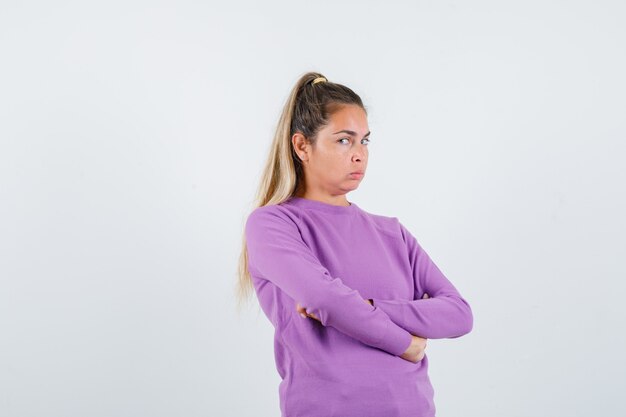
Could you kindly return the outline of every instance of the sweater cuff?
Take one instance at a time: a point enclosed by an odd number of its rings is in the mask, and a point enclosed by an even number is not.
[[[404,305],[408,302],[403,300],[386,300],[373,298],[373,305],[386,313],[393,322],[404,329],[406,329],[405,323],[404,310]]]
[[[389,321],[384,335],[378,343],[378,346],[382,349],[397,356],[403,354],[409,347],[412,341],[413,337],[409,332],[390,321]]]

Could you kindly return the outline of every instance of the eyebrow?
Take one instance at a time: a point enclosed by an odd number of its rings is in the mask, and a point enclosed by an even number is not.
[[[333,135],[336,134],[342,133],[346,133],[352,136],[356,136],[356,132],[355,132],[351,130],[339,130],[341,131],[334,132]],[[371,132],[372,131],[368,131],[363,137],[364,138],[369,136]]]

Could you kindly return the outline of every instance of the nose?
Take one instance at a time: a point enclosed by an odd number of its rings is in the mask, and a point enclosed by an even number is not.
[[[363,145],[359,147],[356,147],[353,156],[353,160],[361,160],[365,159],[366,153],[367,155],[367,150],[365,149],[365,145]]]

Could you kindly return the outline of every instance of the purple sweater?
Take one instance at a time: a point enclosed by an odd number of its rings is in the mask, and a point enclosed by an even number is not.
[[[292,197],[283,203],[256,208],[248,217],[245,227],[248,255],[248,266],[261,308],[274,326],[274,346],[277,371],[282,379],[278,389],[282,417],[435,417],[434,391],[428,376],[428,355],[416,364],[398,357],[410,346],[411,334],[430,339],[459,337],[472,331],[473,315],[468,303],[433,262],[411,233],[396,218],[368,213],[352,202],[350,206],[340,206],[298,197]],[[299,315],[295,308],[298,302],[321,321]],[[367,304],[364,299],[373,299],[374,305]],[[425,292],[431,298],[421,299]]]

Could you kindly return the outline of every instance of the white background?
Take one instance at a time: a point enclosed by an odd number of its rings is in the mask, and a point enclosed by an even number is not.
[[[279,113],[291,87],[304,72],[314,70],[355,90],[368,106],[371,135],[369,168],[360,188],[347,197],[369,212],[399,217],[474,309],[474,330],[462,338],[430,340],[427,349],[438,417],[625,416],[625,271],[626,7],[622,1],[314,1],[271,2],[147,1],[67,2],[1,1],[0,15],[0,417],[279,416],[278,377],[273,358],[273,328],[254,300],[240,315],[235,308],[234,285],[243,229]]]

